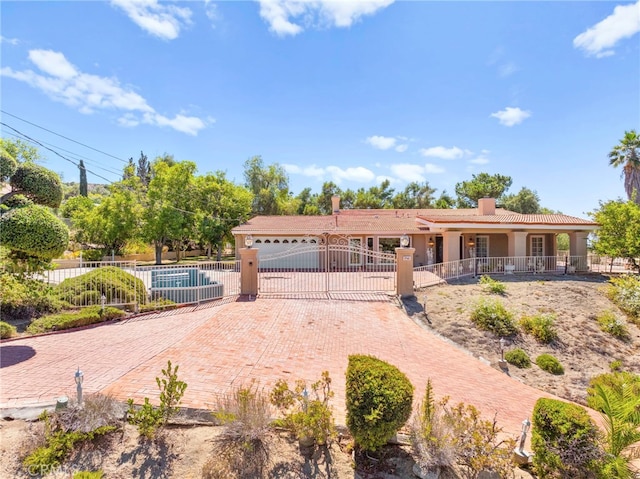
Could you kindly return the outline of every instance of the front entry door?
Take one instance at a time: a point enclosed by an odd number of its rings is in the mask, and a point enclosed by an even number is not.
[[[443,261],[443,238],[442,236],[438,236],[437,235],[435,244],[436,250],[436,263],[442,263]]]

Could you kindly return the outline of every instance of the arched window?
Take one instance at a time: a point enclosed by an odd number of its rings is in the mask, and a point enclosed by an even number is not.
[[[290,242],[293,243],[298,243],[298,240],[296,239],[294,239]]]
[[[277,239],[276,239],[272,242],[275,244],[279,244],[281,242]]]
[[[315,239],[312,239],[310,242],[310,243],[315,244],[317,243]]]
[[[285,239],[281,242],[284,244],[288,244],[289,242],[289,240]]]
[[[258,244],[262,243],[262,240],[258,239],[254,241],[256,242],[254,243]]]
[[[269,244],[272,242],[268,239],[263,243],[268,244]]]

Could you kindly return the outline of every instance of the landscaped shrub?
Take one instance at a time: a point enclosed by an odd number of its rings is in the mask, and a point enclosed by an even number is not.
[[[502,282],[494,279],[490,276],[486,275],[482,275],[480,278],[479,283],[482,287],[484,291],[493,294],[504,295],[506,292],[506,285]]]
[[[186,383],[178,379],[177,374],[179,366],[172,367],[171,361],[168,361],[167,368],[162,370],[162,378],[156,376],[156,382],[160,391],[160,407],[155,407],[149,402],[149,398],[145,396],[143,405],[137,409],[134,405],[133,399],[128,399],[127,421],[131,424],[137,426],[139,434],[148,439],[153,439],[158,428],[165,426],[172,417],[180,411],[179,405],[187,387]]]
[[[640,275],[625,275],[610,279],[610,284],[606,291],[607,296],[635,322],[640,322]]]
[[[138,312],[142,313],[143,312],[153,311],[160,310],[171,310],[177,308],[178,304],[166,298],[159,297],[154,299],[149,300],[146,304],[139,306]]]
[[[608,310],[602,312],[595,317],[601,330],[619,339],[625,340],[630,337],[626,322],[623,318],[618,318],[613,311]]]
[[[542,354],[537,357],[535,361],[538,366],[542,369],[552,374],[559,375],[564,373],[564,369],[562,365],[553,355],[547,354]]]
[[[297,380],[294,389],[289,388],[288,383],[284,380],[279,380],[270,394],[271,403],[280,410],[284,417],[280,424],[289,429],[301,440],[307,439],[312,440],[319,444],[324,444],[335,436],[335,424],[331,407],[329,405],[329,400],[334,396],[331,387],[331,380],[328,371],[324,371],[320,380],[313,383],[308,391],[305,381]]]
[[[101,479],[105,476],[103,471],[79,471],[75,473],[74,472],[73,479]]]
[[[127,313],[114,307],[107,307],[103,309],[99,306],[91,306],[79,310],[67,311],[52,315],[44,316],[33,321],[27,328],[27,333],[36,334],[51,331],[61,330],[103,322],[122,317]]]
[[[123,421],[125,409],[123,405],[112,397],[104,394],[97,393],[86,395],[81,406],[76,404],[60,411],[57,414],[57,420],[62,429],[84,432],[89,432],[104,426],[120,426]]]
[[[478,328],[492,332],[498,336],[511,336],[517,333],[517,328],[513,321],[513,314],[507,310],[499,299],[487,298],[481,298],[475,305],[471,313],[471,320]]]
[[[630,386],[634,395],[640,398],[640,375],[625,371],[606,373],[593,377],[590,381],[587,390],[587,405],[591,408],[600,411],[604,410],[596,392],[596,386],[601,386],[621,393],[624,387]]]
[[[17,334],[17,330],[16,327],[10,324],[3,321],[0,321],[0,339],[5,339],[10,338]]]
[[[85,274],[64,280],[58,287],[59,297],[73,305],[86,306],[93,304],[101,304],[101,299],[104,294],[107,303],[129,304],[134,303],[145,304],[147,300],[146,288],[142,280],[117,267],[105,266],[93,270]]]
[[[622,370],[622,368],[623,364],[621,360],[615,360],[610,362],[609,367],[612,372],[617,372]]]
[[[384,445],[410,417],[413,397],[413,387],[406,375],[392,365],[372,356],[360,355],[350,355],[346,375],[346,395],[347,425],[357,445],[365,450],[374,451]]]
[[[539,343],[547,344],[557,339],[558,335],[554,325],[556,319],[556,315],[551,313],[543,313],[532,316],[523,316],[520,321],[520,325],[525,332],[532,335]]]
[[[34,471],[44,471],[49,470],[60,465],[79,443],[93,440],[100,436],[116,431],[119,427],[112,425],[101,426],[93,430],[86,432],[74,430],[67,430],[61,426],[55,415],[51,416],[45,411],[40,418],[45,424],[44,432],[45,436],[44,445],[38,447],[26,456],[22,463],[27,470]]]
[[[527,368],[531,367],[531,361],[527,353],[523,350],[519,348],[515,348],[506,352],[504,355],[505,360],[509,363],[519,368]]]
[[[538,478],[586,478],[598,470],[599,462],[603,456],[602,451],[598,444],[598,430],[585,409],[578,405],[553,399],[539,398],[534,408],[532,422],[533,426],[531,442],[534,455],[533,462]]]
[[[3,318],[12,319],[29,319],[58,311],[62,308],[64,304],[57,296],[55,289],[40,281],[23,277],[23,276],[6,273],[0,273],[0,308]]]

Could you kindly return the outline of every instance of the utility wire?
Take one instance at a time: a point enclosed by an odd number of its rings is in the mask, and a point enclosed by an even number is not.
[[[128,163],[128,161],[115,156],[95,148],[78,141],[74,140],[70,138],[41,126],[22,118],[0,109],[0,112],[7,115],[24,122],[48,132],[85,147],[97,152],[115,159],[124,163]]]

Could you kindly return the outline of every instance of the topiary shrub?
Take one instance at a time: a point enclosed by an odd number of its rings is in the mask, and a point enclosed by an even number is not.
[[[558,335],[554,327],[556,315],[551,313],[543,313],[532,316],[525,316],[521,318],[520,325],[525,332],[532,335],[539,343],[547,344],[557,339]]]
[[[56,173],[46,168],[31,162],[27,162],[19,165],[11,177],[10,183],[14,191],[18,190],[24,195],[35,202],[42,205],[56,208],[60,205],[63,196],[61,179]]]
[[[29,257],[34,257],[46,260],[50,260],[59,256],[64,252],[68,245],[69,239],[69,231],[65,224],[52,213],[48,208],[38,205],[32,205],[13,209],[0,217],[0,243],[20,256],[25,255]]]
[[[548,372],[552,374],[559,375],[564,373],[564,369],[560,362],[553,355],[547,354],[542,354],[537,357],[535,361],[538,366],[543,370]]]
[[[93,270],[85,274],[64,280],[58,287],[60,298],[76,306],[86,306],[94,304],[100,304],[102,295],[106,297],[106,303],[128,304],[132,303],[145,304],[147,300],[146,288],[142,280],[117,267],[105,266]]]
[[[471,313],[471,320],[478,328],[492,332],[496,335],[505,337],[515,335],[518,331],[516,326],[513,321],[513,314],[506,309],[501,301],[497,299],[487,298],[481,298],[475,305]]]
[[[10,324],[3,321],[0,321],[0,339],[5,339],[10,338],[17,334],[17,330],[16,327]]]
[[[350,355],[346,375],[346,392],[347,426],[358,446],[365,450],[375,451],[385,444],[410,417],[413,397],[413,386],[405,374],[400,371],[394,366],[373,356],[361,355]]]
[[[52,331],[61,330],[103,322],[122,317],[127,313],[114,307],[107,307],[103,309],[99,306],[91,306],[77,311],[67,311],[52,315],[44,316],[33,321],[27,328],[27,333],[36,334]]]
[[[602,451],[598,444],[599,433],[585,409],[581,406],[553,399],[541,398],[536,402],[533,413],[533,426],[531,442],[534,455],[533,462],[536,473],[541,478],[553,477],[570,478],[587,478],[597,471],[599,462],[603,456]]]
[[[505,360],[510,364],[522,369],[531,367],[531,361],[527,353],[523,349],[517,348],[507,351],[504,355]]]

